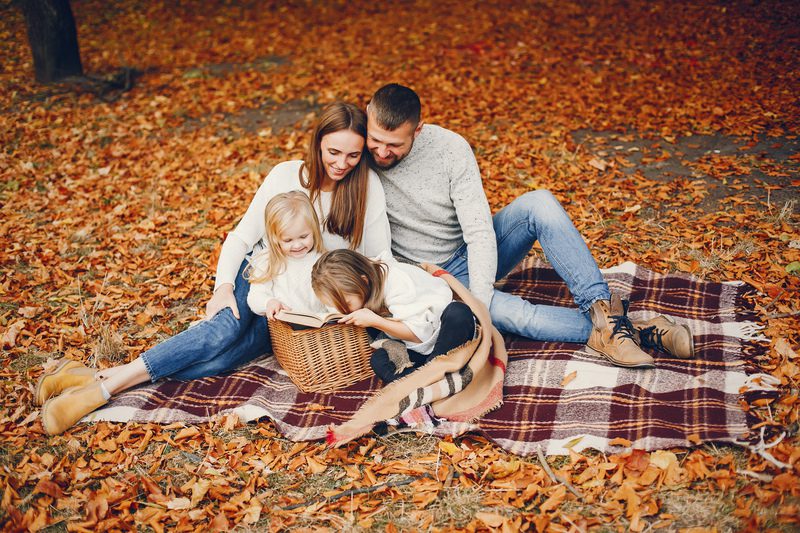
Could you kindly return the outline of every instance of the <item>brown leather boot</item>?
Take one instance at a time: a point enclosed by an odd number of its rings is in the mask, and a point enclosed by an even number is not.
[[[68,359],[61,359],[54,369],[43,374],[38,380],[34,396],[34,405],[41,405],[52,397],[71,387],[87,385],[95,379],[95,370],[87,367],[80,362]]]
[[[45,431],[50,435],[56,435],[62,433],[77,423],[82,417],[107,403],[102,393],[100,380],[81,387],[75,387],[65,390],[62,394],[47,401],[42,408],[42,420]]]
[[[694,358],[694,347],[692,334],[687,324],[678,324],[671,317],[660,315],[645,322],[637,322],[633,324],[636,330],[635,338],[641,348],[658,350],[683,359]]]
[[[610,301],[602,300],[595,302],[590,309],[590,316],[593,324],[593,328],[587,343],[588,348],[618,366],[633,368],[655,368],[653,358],[641,350],[634,340],[635,331],[627,315],[628,301],[622,301],[618,295],[613,295]]]

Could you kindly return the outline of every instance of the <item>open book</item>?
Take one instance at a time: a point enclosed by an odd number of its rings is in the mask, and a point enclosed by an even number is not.
[[[323,325],[336,322],[345,315],[336,312],[330,313],[318,313],[307,311],[295,311],[281,310],[276,315],[276,319],[293,324],[316,328],[322,327]]]

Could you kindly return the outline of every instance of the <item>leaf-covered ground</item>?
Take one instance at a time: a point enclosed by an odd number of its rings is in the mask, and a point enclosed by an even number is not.
[[[138,71],[133,91],[98,93],[99,84],[36,85],[22,17],[14,3],[0,4],[0,243],[0,321],[4,350],[0,365],[4,401],[0,409],[0,522],[5,530],[211,529],[278,530],[287,528],[373,530],[485,529],[554,531],[619,530],[797,530],[800,511],[800,443],[797,432],[800,233],[797,202],[800,179],[800,5],[796,2],[496,2],[193,2],[73,1],[85,71],[98,77],[128,66]],[[346,450],[327,450],[323,443],[293,444],[280,437],[269,422],[238,427],[228,418],[197,427],[99,423],[48,439],[31,404],[31,388],[47,359],[66,356],[103,366],[132,359],[144,349],[187,326],[207,298],[219,245],[272,164],[302,155],[313,116],[322,105],[337,98],[363,104],[377,87],[392,80],[413,86],[422,96],[425,119],[461,132],[475,148],[493,210],[532,188],[549,188],[563,201],[603,267],[630,260],[660,272],[685,271],[714,280],[745,280],[760,290],[756,301],[771,347],[759,365],[780,380],[781,397],[769,404],[745,406],[786,437],[768,451],[784,469],[745,449],[704,443],[695,448],[607,455],[590,452],[550,460],[550,468],[580,494],[553,480],[536,457],[519,458],[473,436],[446,441],[409,435],[362,439]]]

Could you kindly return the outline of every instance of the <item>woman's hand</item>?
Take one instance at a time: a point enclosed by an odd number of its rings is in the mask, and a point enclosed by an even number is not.
[[[273,298],[267,302],[266,311],[266,316],[268,320],[273,320],[279,311],[284,310],[291,311],[291,308],[287,306],[278,300]]]
[[[210,319],[226,307],[231,309],[232,313],[237,320],[240,318],[238,307],[233,290],[233,284],[227,283],[222,285],[213,293],[212,298],[206,303],[206,319]]]
[[[345,316],[339,320],[339,323],[354,325],[360,327],[376,327],[381,321],[381,317],[372,311],[366,308],[361,308]]]

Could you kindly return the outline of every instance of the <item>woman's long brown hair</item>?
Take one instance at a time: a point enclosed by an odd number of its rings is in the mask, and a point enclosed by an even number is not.
[[[326,219],[322,222],[323,226],[329,233],[338,235],[349,241],[351,249],[357,248],[361,242],[364,229],[368,187],[368,159],[365,146],[358,163],[343,180],[336,182],[332,195],[330,211]],[[304,163],[300,169],[300,184],[308,190],[312,203],[318,200],[326,173],[321,157],[321,140],[325,135],[344,130],[351,130],[366,140],[367,131],[366,127],[367,121],[366,114],[355,105],[343,102],[335,102],[328,105],[321,114],[313,131]]]

